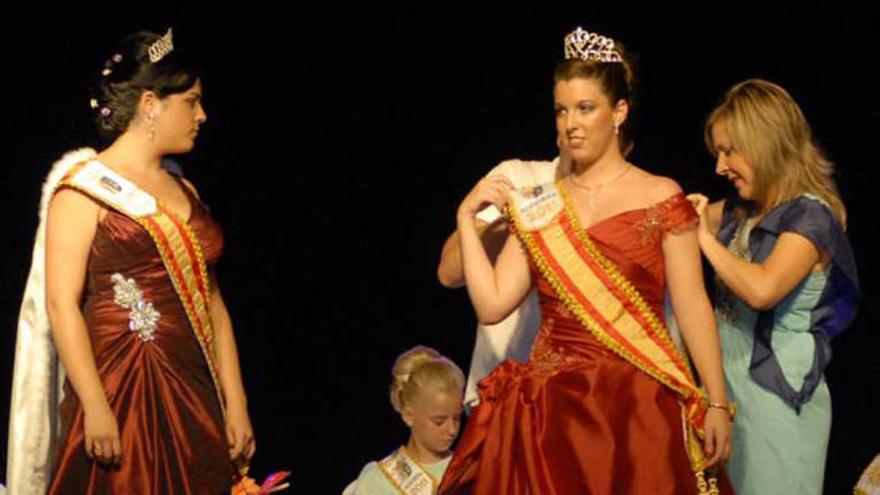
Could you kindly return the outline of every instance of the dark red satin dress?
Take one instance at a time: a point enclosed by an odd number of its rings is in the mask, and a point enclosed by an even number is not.
[[[69,382],[65,384],[66,396],[61,406],[62,430],[56,467],[49,494],[208,494],[229,493],[234,469],[229,458],[223,416],[206,361],[154,243],[147,231],[130,219],[112,209],[98,224],[89,259],[83,313],[90,337],[99,374],[110,405],[116,416],[120,430],[122,450],[121,467],[105,467],[87,457],[84,447],[83,410]],[[129,330],[129,310],[114,301],[114,281],[110,278],[117,273],[134,280],[143,293],[143,300],[152,304],[160,315],[153,341],[143,341],[137,332]],[[189,222],[202,246],[208,267],[220,257],[223,246],[222,231],[198,199],[185,187],[193,211]]]
[[[442,481],[439,494],[619,495],[623,494],[674,495],[698,493],[697,484],[685,449],[681,409],[673,392],[602,345],[567,310],[547,282],[535,272],[543,322],[528,362],[505,361],[478,385],[481,401],[472,415]],[[662,238],[665,232],[691,227],[697,218],[692,206],[681,193],[649,208],[624,212],[594,225],[587,232],[601,251],[620,268],[659,316],[663,314],[665,279]],[[734,493],[725,479],[721,483],[721,494]]]

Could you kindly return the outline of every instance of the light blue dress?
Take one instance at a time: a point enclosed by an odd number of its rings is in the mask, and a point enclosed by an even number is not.
[[[726,468],[739,495],[779,494],[806,495],[822,493],[825,464],[832,415],[830,393],[824,378],[799,414],[775,394],[763,388],[750,378],[749,369],[754,343],[753,328],[758,314],[739,300],[733,306],[733,318],[716,312],[722,345],[724,370],[732,400],[738,404],[737,416],[733,426],[733,455]],[[816,342],[809,332],[811,311],[817,304],[827,281],[825,272],[811,274],[776,307],[772,346],[786,379],[796,389],[800,388],[813,363]]]
[[[852,250],[843,227],[826,203],[812,194],[805,194],[775,207],[756,226],[753,218],[739,220],[735,210],[744,205],[736,199],[728,201],[717,237],[736,256],[759,264],[768,258],[781,234],[791,232],[810,240],[820,251],[829,255],[831,262],[826,270],[809,274],[775,307],[761,311],[753,310],[719,282],[715,303],[725,375],[732,399],[737,403],[738,411],[733,427],[733,455],[726,468],[739,495],[817,495],[822,493],[832,413],[830,394],[823,372],[831,357],[831,339],[850,326],[855,317],[860,297],[857,271]]]

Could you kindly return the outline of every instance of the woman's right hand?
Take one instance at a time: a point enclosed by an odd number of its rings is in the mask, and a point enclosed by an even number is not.
[[[87,455],[103,464],[111,464],[118,465],[121,459],[121,445],[117,419],[108,404],[103,404],[84,408],[84,423],[85,447]]]
[[[707,238],[714,238],[714,235],[709,226],[709,216],[708,212],[709,208],[709,199],[704,195],[697,193],[687,194],[686,198],[691,202],[699,217],[699,222],[698,235],[701,246],[702,246]]]
[[[458,210],[458,215],[459,219],[464,218],[473,219],[477,213],[491,204],[496,206],[502,212],[507,200],[509,192],[515,189],[511,181],[502,175],[495,175],[486,177],[479,181],[461,203]]]

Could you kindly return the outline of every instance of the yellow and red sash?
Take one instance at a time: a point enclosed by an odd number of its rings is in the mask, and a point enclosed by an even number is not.
[[[404,495],[432,495],[436,493],[438,483],[422,465],[410,457],[402,446],[377,464],[381,471],[398,492]]]
[[[156,246],[207,362],[221,407],[225,412],[225,403],[217,374],[215,340],[209,311],[210,291],[209,278],[200,243],[189,224],[164,206],[148,193],[97,160],[92,160],[75,165],[60,182],[60,186],[70,187],[82,192],[134,220],[148,231]]]
[[[638,291],[610,260],[606,258],[580,226],[571,203],[560,183],[544,185],[513,192],[508,205],[515,232],[527,249],[535,265],[566,307],[597,340],[636,367],[675,392],[679,398],[682,408],[686,447],[699,483],[709,488],[703,477],[706,460],[701,444],[707,400],[695,381],[688,362],[673,342],[663,319],[654,312]]]

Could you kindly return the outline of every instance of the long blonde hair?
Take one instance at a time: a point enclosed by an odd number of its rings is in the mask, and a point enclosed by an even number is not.
[[[822,199],[845,226],[846,210],[833,178],[834,166],[823,154],[814,140],[811,129],[801,109],[787,91],[779,85],[761,79],[750,79],[733,86],[707,119],[704,131],[705,141],[710,151],[716,153],[712,136],[712,128],[716,123],[724,125],[734,148],[751,164],[755,171],[754,200],[761,205],[765,212],[782,203],[806,193],[811,193]]]

